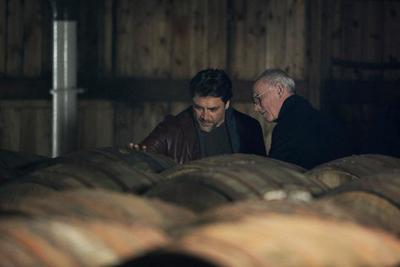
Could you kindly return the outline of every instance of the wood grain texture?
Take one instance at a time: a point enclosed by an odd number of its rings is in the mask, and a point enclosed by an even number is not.
[[[1,106],[1,114],[0,112],[1,120],[0,118],[1,125],[0,129],[1,133],[1,148],[6,150],[10,150],[19,151],[20,145],[20,133],[21,129],[20,114],[20,110],[16,107],[6,105],[3,102]]]
[[[286,20],[286,59],[288,71],[293,77],[297,79],[301,79],[305,77],[305,52],[306,47],[305,16],[305,0],[293,0],[287,1],[286,12],[287,19]]]
[[[235,43],[233,73],[233,77],[240,79],[253,79],[261,72],[262,72],[265,66],[265,32],[266,30],[264,25],[265,19],[265,14],[259,10],[265,10],[264,5],[265,1],[251,1],[251,2],[240,0],[236,0],[234,3],[234,10],[236,11],[235,22],[235,36],[234,41]]]
[[[392,1],[384,3],[385,8],[384,12],[383,28],[384,38],[383,57],[385,62],[400,62],[400,53],[399,49],[400,45],[400,35],[398,34],[400,31],[400,2],[394,2]],[[387,71],[383,74],[385,79],[394,80],[399,78],[400,72],[395,70],[391,71]]]
[[[51,152],[51,102],[44,100],[27,100],[23,101],[15,100],[4,101],[3,99],[0,103],[0,148],[2,149],[27,152],[42,155],[50,156]],[[80,149],[90,149],[98,147],[112,146],[114,139],[114,110],[111,101],[80,101],[78,113],[79,115],[79,137],[78,144]]]
[[[0,51],[6,51],[7,43],[7,18],[6,14],[7,10],[7,0],[0,0]],[[0,54],[0,76],[5,76],[6,70],[6,54],[8,54],[3,52],[1,53]]]
[[[147,76],[152,77],[167,78],[171,76],[170,65],[171,67],[171,51],[172,47],[171,24],[171,17],[172,7],[170,1],[164,0],[158,2],[155,6],[153,11],[154,13],[152,20],[151,19],[152,27],[151,39],[152,53],[153,55],[151,65],[151,71]]]
[[[186,78],[191,76],[190,69],[190,63],[188,59],[190,58],[190,31],[188,25],[190,25],[190,15],[191,3],[194,1],[181,0],[177,0],[172,2],[171,20],[171,41],[172,45],[171,54],[171,77],[178,78]]]
[[[23,21],[23,0],[8,1],[7,26],[7,45],[6,50],[7,56],[7,60],[6,64],[7,68],[7,74],[14,77],[22,74],[23,47],[23,23],[20,22]]]
[[[43,14],[42,10],[44,7],[41,1],[24,1],[23,12],[24,16],[23,21],[23,58],[22,56],[23,64],[23,75],[26,77],[36,77],[41,75],[42,69],[42,53],[48,53],[51,51],[43,51],[42,48],[43,20]]]
[[[50,77],[52,69],[52,61],[53,63],[52,54],[52,29],[53,25],[52,20],[53,16],[50,1],[46,0],[41,0],[41,4],[42,8],[40,11],[42,12],[42,19],[41,24],[42,30],[42,34],[41,38],[42,38],[41,44],[42,44],[40,49],[42,50],[41,55],[41,77]]]
[[[285,64],[286,42],[286,30],[285,26],[286,16],[285,12],[286,8],[286,1],[271,0],[273,1],[269,1],[266,10],[267,14],[266,29],[266,68],[279,68],[287,70],[287,66]]]
[[[228,0],[208,0],[208,7],[206,11],[208,15],[207,28],[208,33],[207,40],[208,41],[207,46],[208,53],[207,66],[212,68],[227,69],[226,63],[227,51],[227,29],[228,25],[227,2]]]
[[[324,1],[318,0],[307,6],[309,15],[308,22],[308,27],[309,43],[308,41],[309,59],[308,69],[309,77],[308,75],[310,91],[314,93],[312,97],[307,97],[317,108],[320,103],[319,91],[321,87],[322,82],[321,82],[324,78],[322,77],[323,73],[321,70],[321,66],[323,59],[323,50],[322,45],[323,39],[322,19],[324,7]]]
[[[133,8],[134,1],[122,0],[117,2],[116,11],[118,15],[116,19],[116,50],[116,56],[115,60],[116,64],[116,76],[126,76],[130,74],[132,66],[130,66],[133,59],[133,53],[138,49],[132,41],[130,32],[132,28],[139,27],[133,21],[135,17],[131,13]],[[139,62],[135,62],[136,64]]]
[[[190,13],[189,40],[190,45],[189,52],[190,75],[192,76],[196,74],[198,70],[203,69],[207,67],[208,51],[208,17],[211,15],[207,12],[208,10],[208,1],[191,1]]]
[[[332,58],[344,58],[344,47],[345,47],[343,31],[344,31],[343,18],[344,14],[342,9],[344,8],[343,1],[329,1],[329,8],[333,14],[329,19],[329,33],[331,36],[330,40],[332,49],[331,54]],[[330,79],[337,79],[343,75],[343,69],[333,65],[330,68]]]
[[[113,142],[113,129],[114,116],[112,103],[108,101],[80,101],[78,113],[79,113],[79,147],[82,149],[90,149],[98,147],[112,146]]]
[[[345,10],[344,24],[345,22],[345,32],[344,30],[346,46],[355,48],[357,47],[361,48],[363,44],[362,43],[362,17],[365,12],[365,5],[359,2],[353,1],[344,2],[345,7],[344,12]],[[362,49],[345,49],[344,54],[347,59],[355,61],[362,59]],[[352,69],[347,69],[344,74],[346,79],[356,79],[358,74]]]
[[[104,30],[102,29],[104,28],[98,29],[98,22],[99,18],[98,17],[101,13],[101,1],[100,3],[96,0],[87,0],[85,1],[80,1],[79,4],[77,27],[77,53],[78,53],[77,57],[78,73],[80,73],[80,76],[85,78],[92,77],[96,77],[101,69],[99,65],[99,58],[98,54],[99,48],[99,32]]]
[[[126,146],[130,142],[138,143],[142,141],[164,117],[170,113],[169,104],[165,102],[145,102],[143,103],[137,103],[133,105],[118,103],[115,106],[114,137],[115,135],[114,144],[118,146]]]
[[[330,34],[325,37],[327,46],[326,49],[330,52],[332,60],[327,63],[329,70],[330,69],[330,79],[351,80],[359,79],[357,80],[397,79],[399,72],[396,66],[398,50],[398,34],[394,33],[399,31],[399,20],[400,4],[395,1],[333,1],[327,1],[329,12],[325,12],[328,22],[323,28]],[[337,62],[348,62],[345,64],[337,64]]]
[[[115,43],[113,30],[115,25],[114,24],[113,15],[114,5],[116,5],[116,0],[103,0],[98,4],[100,5],[99,10],[100,15],[98,21],[98,55],[99,69],[100,75],[108,78],[112,77],[113,71],[113,51]]]

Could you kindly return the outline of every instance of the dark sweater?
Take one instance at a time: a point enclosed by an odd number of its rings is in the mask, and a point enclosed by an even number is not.
[[[312,168],[316,165],[342,157],[348,154],[347,149],[347,141],[343,129],[339,123],[323,115],[311,106],[307,100],[297,95],[293,95],[285,100],[280,111],[277,122],[272,134],[271,147],[269,157],[296,164],[308,169]]]

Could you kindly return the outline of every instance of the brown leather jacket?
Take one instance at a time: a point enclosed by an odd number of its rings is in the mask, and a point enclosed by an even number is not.
[[[147,145],[147,151],[166,155],[174,159],[176,162],[181,164],[193,160],[201,158],[202,156],[201,146],[195,120],[194,121],[192,105],[176,116],[169,115],[165,117],[164,121],[158,124],[148,137],[143,140],[140,145]],[[244,153],[251,154],[266,155],[265,146],[261,127],[257,120],[245,114],[239,112],[231,108],[226,111],[225,120],[232,147],[234,153]]]

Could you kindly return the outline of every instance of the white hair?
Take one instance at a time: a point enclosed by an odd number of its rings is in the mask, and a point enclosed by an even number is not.
[[[256,82],[261,80],[272,86],[276,86],[278,84],[283,86],[287,89],[289,93],[295,93],[295,83],[293,79],[287,73],[280,69],[267,69],[257,77]]]

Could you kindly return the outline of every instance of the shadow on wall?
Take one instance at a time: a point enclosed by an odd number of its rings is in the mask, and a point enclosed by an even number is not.
[[[363,134],[364,139],[361,139],[360,149],[359,153],[373,153],[384,154],[393,156],[400,157],[400,106],[394,104],[384,108],[375,114],[374,119],[370,123],[366,125],[364,135]]]
[[[385,107],[377,105],[364,105],[364,107],[353,107],[345,111],[346,114],[340,114],[343,110],[330,111],[329,113],[337,113],[345,123],[346,129],[348,133],[350,142],[352,146],[353,153],[358,154],[368,154],[368,153],[389,155],[390,156],[400,157],[400,107],[394,105],[390,105]]]
[[[350,140],[353,146],[354,153],[359,154],[374,153],[400,157],[400,96],[399,92],[400,85],[400,81],[385,81],[381,80],[361,81],[349,81],[332,80],[326,81],[321,106],[325,112],[339,118],[345,125],[349,135]]]

